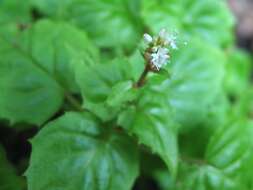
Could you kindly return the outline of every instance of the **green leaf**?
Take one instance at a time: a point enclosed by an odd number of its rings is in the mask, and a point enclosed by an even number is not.
[[[81,90],[81,93],[84,100],[84,107],[90,110],[99,116],[103,120],[109,120],[116,116],[116,114],[120,109],[123,103],[134,98],[134,90],[130,88],[132,87],[131,76],[132,72],[129,63],[126,59],[119,58],[105,63],[92,64],[88,65],[84,62],[79,60],[73,65],[73,69],[75,72],[76,80]]]
[[[139,12],[140,6],[139,0],[127,0],[123,1],[119,0],[96,0],[98,1],[90,0],[71,0],[73,1],[66,0],[62,1],[50,0],[33,0],[33,4],[43,12],[53,17],[57,17],[59,19],[68,20],[88,32],[89,36],[91,36],[94,40],[96,44],[102,47],[125,47],[131,50],[137,43],[140,37],[140,33],[142,25],[140,18]]]
[[[61,106],[65,95],[69,97],[71,92],[77,92],[78,89],[74,79],[74,75],[70,67],[70,64],[75,55],[68,49],[71,49],[81,53],[77,55],[80,60],[89,57],[92,59],[97,56],[95,49],[89,42],[85,34],[71,26],[63,23],[56,23],[44,20],[37,23],[28,30],[18,33],[1,32],[0,37],[1,48],[0,54],[1,58],[0,63],[0,87],[1,91],[0,98],[0,117],[6,118],[13,122],[25,122],[40,125],[49,119]]]
[[[250,155],[250,150],[252,147],[250,141],[249,129],[245,121],[233,121],[222,127],[218,130],[211,139],[207,148],[206,155],[206,160],[212,165],[221,170],[226,174],[230,176],[236,177],[242,175],[240,172],[249,159]]]
[[[251,147],[249,151],[250,151],[249,154],[250,154],[249,159],[244,165],[243,163],[244,167],[242,169],[241,173],[242,175],[240,176],[242,181],[246,184],[247,184],[247,187],[251,187],[252,190],[253,186],[253,179],[252,181],[253,172],[252,167],[253,169],[253,141],[252,137],[253,133],[253,122],[252,120],[248,120],[246,124],[248,126],[250,139],[250,147]]]
[[[133,76],[134,81],[138,81],[138,80],[140,77],[145,68],[145,63],[144,59],[140,50],[136,50],[128,59],[131,66],[132,78]]]
[[[174,181],[172,177],[168,171],[164,169],[158,169],[153,172],[153,176],[161,190],[173,190],[173,189],[175,190],[175,185]]]
[[[130,81],[126,81],[124,82],[120,82],[114,86],[113,87],[111,92],[108,97],[106,101],[107,104],[114,107],[122,105],[123,103],[132,101],[136,98],[137,90],[133,88],[133,83]]]
[[[22,178],[17,175],[15,170],[11,164],[8,161],[5,154],[3,147],[0,144],[0,189],[3,190],[24,190],[25,188],[25,184]]]
[[[236,190],[241,189],[239,190],[244,190],[239,182],[228,177],[221,171],[218,169],[214,167],[206,165],[201,166],[191,165],[189,166],[187,165],[182,166],[184,167],[182,174],[179,179],[180,179],[181,183],[178,183],[177,188],[179,190],[186,190],[190,189],[199,190]]]
[[[246,116],[247,118],[247,116],[251,118],[253,114],[253,88],[250,86],[248,86],[248,87],[240,97],[238,101],[236,103],[235,101],[235,106],[233,108],[233,112],[235,116],[240,116],[244,118]]]
[[[57,120],[50,123],[42,129],[36,137],[32,141],[32,152],[30,165],[26,174],[28,181],[28,190],[39,190],[43,189],[52,190],[84,190],[88,189],[107,190],[113,190],[118,189],[127,190],[131,189],[134,181],[138,174],[138,157],[136,147],[132,142],[132,140],[119,131],[112,131],[111,126],[102,125],[97,122],[90,116],[86,114],[76,113],[68,113]]]
[[[231,43],[233,39],[232,35],[232,31],[234,24],[233,16],[232,16],[227,5],[227,2],[219,0],[206,0],[202,1],[194,0],[143,0],[143,8],[142,15],[146,24],[150,27],[155,34],[163,28],[166,28],[170,31],[176,31],[186,36],[189,41],[193,37],[197,37],[202,38],[203,42],[212,44],[218,46],[226,46]]]
[[[197,124],[205,122],[209,111],[208,108],[214,103],[217,96],[220,92],[222,88],[222,84],[224,73],[224,65],[225,61],[222,53],[208,46],[197,40],[193,40],[186,46],[177,51],[172,53],[172,57],[171,62],[168,66],[171,74],[170,80],[168,80],[158,87],[163,92],[168,94],[168,102],[175,111],[174,115],[177,121],[182,124],[184,130],[192,126],[196,126]]]
[[[224,54],[217,49],[203,43],[197,39],[191,39],[188,45],[181,47],[179,50],[171,52],[171,58],[170,62],[164,70],[167,70],[165,74],[148,75],[146,84],[151,85],[158,91],[165,94],[167,97],[167,104],[174,109],[173,116],[182,126],[182,131],[187,130],[197,125],[210,122],[209,115],[210,117],[210,109],[214,109],[213,106],[217,105],[217,97],[222,93],[225,61]],[[144,64],[143,58],[136,53],[129,59],[133,69],[132,73],[136,81],[141,74],[141,69]]]
[[[166,103],[166,99],[163,94],[156,93],[156,92],[150,89],[145,89],[145,87],[142,91],[142,95],[140,95],[138,103],[135,108],[134,112],[127,112],[120,115],[118,122],[122,124],[129,132],[137,136],[139,143],[143,144],[151,148],[152,152],[159,155],[163,160],[166,164],[173,176],[175,176],[177,169],[178,156],[177,133],[177,125],[172,118],[172,114],[171,110]],[[127,118],[133,122],[127,123],[120,122],[120,120],[125,121]],[[134,110],[130,107],[127,111]]]
[[[208,112],[207,117],[204,122],[191,128],[186,131],[185,131],[179,135],[179,143],[181,155],[201,159],[204,157],[208,143],[210,139],[219,127],[224,125],[227,121],[230,115],[228,113],[229,109],[228,100],[227,100],[225,95],[223,94],[219,94],[216,99],[214,104],[213,102],[211,106],[208,106]]]
[[[213,102],[212,101],[208,107],[208,111],[207,118],[203,124],[204,125],[205,125],[211,129],[211,131],[215,131],[219,126],[221,126],[225,125],[230,116],[229,114],[231,110],[231,106],[228,97],[227,97],[225,92],[221,91],[216,97]],[[210,135],[212,134],[211,132]]]
[[[249,86],[251,74],[251,56],[242,50],[233,50],[228,54],[226,67],[225,86],[226,90],[229,94],[229,95],[237,97],[243,95]]]
[[[253,143],[250,142],[250,135],[251,135],[248,124],[246,122],[233,120],[226,125],[218,129],[209,142],[206,152],[205,158],[201,160],[187,159],[184,158],[182,159],[192,165],[190,167],[182,163],[181,168],[178,179],[182,180],[182,185],[177,188],[181,190],[188,189],[206,189],[210,190],[214,189],[235,190],[239,189],[242,190],[246,190],[252,180],[252,154],[253,156],[252,148]]]
[[[120,82],[132,79],[131,78],[131,68],[126,60],[119,58],[106,63],[91,64],[87,65],[84,61],[76,60],[72,66],[75,72],[76,81],[80,87],[82,95],[85,101],[89,101],[99,103],[107,101],[108,96],[111,92],[113,86]]]
[[[30,6],[29,1],[22,1],[24,2],[17,0],[1,0],[0,3],[0,23],[2,28],[2,25],[10,23],[23,24],[29,23],[31,19],[30,16]]]
[[[162,74],[148,75],[146,84],[150,84],[158,91],[165,94],[167,97],[167,104],[174,109],[173,115],[177,122],[182,123],[182,131],[188,130],[197,125],[209,123],[211,118],[209,118],[211,109],[215,110],[214,106],[217,105],[217,98],[222,92],[223,84],[223,80],[225,72],[224,68],[225,66],[225,58],[223,53],[217,49],[203,43],[197,39],[191,39],[187,46],[180,47],[179,50],[171,52],[171,60],[165,69],[169,75]],[[132,66],[132,73],[136,81],[143,70],[144,61],[140,54],[136,52],[129,61]]]

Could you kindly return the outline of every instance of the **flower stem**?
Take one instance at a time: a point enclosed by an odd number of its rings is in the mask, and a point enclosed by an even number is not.
[[[148,73],[150,70],[150,65],[148,64],[146,64],[145,68],[139,79],[135,84],[134,87],[138,88],[142,87],[145,83],[146,77]]]

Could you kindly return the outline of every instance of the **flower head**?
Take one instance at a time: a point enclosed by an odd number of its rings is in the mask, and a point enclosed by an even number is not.
[[[172,35],[171,35],[164,29],[162,29],[159,33],[159,35],[153,37],[148,34],[144,34],[144,40],[145,42],[148,46],[145,51],[145,58],[148,63],[154,71],[158,71],[160,70],[162,66],[166,65],[168,63],[170,56],[169,52],[170,53],[169,49],[177,49],[176,40],[176,36]]]
[[[158,70],[164,65],[166,65],[168,60],[170,57],[168,53],[169,53],[168,49],[160,47],[159,46],[158,50],[150,54],[151,59],[150,60],[154,67]]]
[[[162,42],[165,46],[167,45],[171,47],[173,49],[177,49],[176,40],[176,36],[172,34],[170,34],[165,30],[167,29],[162,29],[159,33],[159,37]]]

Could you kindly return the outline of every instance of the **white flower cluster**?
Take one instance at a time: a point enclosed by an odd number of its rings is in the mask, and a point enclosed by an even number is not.
[[[154,37],[153,37],[148,34],[144,34],[144,40],[148,47],[145,52],[145,57],[150,65],[151,65],[152,69],[159,71],[162,66],[166,65],[169,60],[170,57],[169,52],[169,48],[173,49],[177,49],[176,41],[176,37],[173,35],[169,35],[165,29],[162,29],[159,33],[159,35]]]

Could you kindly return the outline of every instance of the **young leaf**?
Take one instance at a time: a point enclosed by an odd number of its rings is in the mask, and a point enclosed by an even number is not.
[[[73,65],[73,69],[75,72],[76,80],[81,90],[81,93],[84,100],[84,107],[90,110],[95,113],[103,120],[108,120],[112,119],[119,110],[121,106],[126,100],[122,100],[125,98],[130,99],[134,98],[134,90],[131,89],[132,85],[131,78],[132,70],[127,60],[118,58],[109,62],[105,63],[87,65],[85,62],[79,60]],[[124,91],[122,87],[126,89]]]
[[[143,0],[143,6],[142,15],[146,24],[151,28],[154,33],[158,33],[161,28],[166,28],[172,31],[174,30],[180,33],[185,35],[189,40],[193,37],[197,37],[202,38],[203,42],[212,44],[218,46],[226,46],[232,43],[233,38],[232,34],[232,30],[234,23],[233,17],[229,10],[225,1],[217,0],[205,0],[201,1],[195,0],[159,0],[161,1],[153,0]]]
[[[140,7],[139,0],[127,0],[123,1],[119,0],[74,0],[71,1],[67,0],[62,1],[42,0],[32,0],[33,4],[43,12],[50,16],[59,18],[64,20],[68,20],[88,32],[89,36],[91,36],[94,40],[96,44],[102,47],[113,47],[117,48],[122,46],[131,49],[136,45],[140,37],[140,32],[142,24],[140,19],[139,12]]]
[[[137,90],[133,88],[133,83],[130,81],[123,81],[125,82],[120,82],[114,86],[113,87],[111,92],[108,97],[106,101],[107,104],[114,107],[121,106],[123,103],[128,102],[133,100],[136,98]]]
[[[3,147],[0,144],[0,189],[3,190],[24,190],[25,188],[25,184],[22,178],[17,175],[15,170],[8,161],[5,154]]]
[[[143,89],[143,95],[140,96],[139,100],[138,105],[136,105],[134,117],[129,116],[125,113],[124,117],[132,119],[132,123],[122,123],[127,130],[131,133],[137,136],[139,142],[151,148],[152,152],[158,154],[164,161],[172,174],[175,175],[177,171],[178,154],[177,137],[177,124],[173,121],[170,107],[166,103],[166,99],[163,94],[161,94],[147,90],[148,89]],[[120,120],[124,120],[123,116],[122,114]]]
[[[138,174],[138,158],[136,146],[132,142],[130,138],[119,132],[111,131],[111,126],[102,126],[87,114],[75,113],[68,113],[57,120],[50,123],[46,126],[40,132],[32,141],[32,152],[30,165],[26,174],[28,181],[28,190],[35,190],[45,189],[52,190],[84,190],[88,189],[109,190],[113,190],[117,189],[128,190],[132,187],[134,181]]]
[[[61,106],[64,96],[70,96],[70,92],[77,92],[78,89],[74,79],[74,76],[70,67],[70,63],[74,57],[73,51],[69,51],[69,46],[73,50],[80,52],[79,59],[83,59],[89,57],[92,59],[97,56],[96,50],[89,42],[85,34],[71,26],[63,23],[55,23],[51,21],[44,20],[37,23],[31,28],[21,33],[11,33],[1,30],[0,39],[1,46],[0,51],[1,60],[0,61],[0,87],[1,91],[0,96],[0,117],[6,118],[14,122],[25,122],[40,125],[52,116]]]

